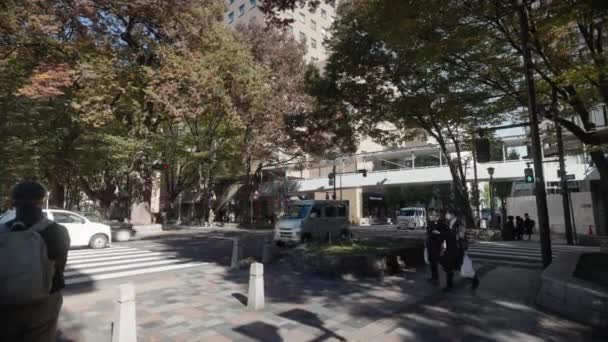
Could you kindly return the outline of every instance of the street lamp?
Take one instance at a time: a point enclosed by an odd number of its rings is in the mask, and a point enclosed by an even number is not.
[[[488,166],[487,171],[490,177],[489,185],[490,197],[490,211],[491,209],[490,216],[490,227],[494,229],[494,224],[495,220],[494,218],[495,214],[494,211],[494,198],[493,179],[493,175],[495,170],[493,167],[489,167]]]

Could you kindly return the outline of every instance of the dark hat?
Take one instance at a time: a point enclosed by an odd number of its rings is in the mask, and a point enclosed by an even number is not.
[[[37,182],[33,181],[25,181],[18,184],[13,188],[12,193],[12,202],[15,207],[22,206],[30,204],[38,204],[42,202],[46,196],[47,192],[44,186]]]

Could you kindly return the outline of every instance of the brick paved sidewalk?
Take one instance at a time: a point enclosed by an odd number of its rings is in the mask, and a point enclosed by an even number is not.
[[[462,286],[452,293],[446,294],[426,284],[426,270],[410,271],[398,276],[386,278],[382,281],[332,280],[292,271],[288,263],[278,263],[266,267],[266,286],[267,308],[259,312],[248,311],[241,302],[247,291],[248,274],[245,270],[234,272],[215,266],[203,267],[180,272],[159,274],[137,279],[137,316],[139,341],[366,341],[406,341],[410,340],[433,341],[596,341],[588,328],[540,311],[534,306],[533,301],[538,282],[538,271],[506,267],[483,267],[490,272],[482,276],[482,285],[476,294]],[[109,341],[115,287],[105,287],[100,290],[78,294],[66,293],[60,321],[61,341]]]
[[[426,296],[435,290],[428,287],[421,278],[424,274],[413,271],[399,276],[386,278],[382,281],[334,280],[315,277],[291,271],[289,264],[268,265],[265,276],[267,308],[259,312],[248,311],[241,302],[247,293],[248,273],[244,270],[231,273],[222,267],[210,266],[179,272],[158,274],[136,280],[138,337],[142,341],[272,341],[350,340],[349,336],[378,319],[389,317],[405,305]],[[99,290],[77,294],[66,292],[60,321],[61,341],[109,341],[115,291],[115,287],[106,287]]]

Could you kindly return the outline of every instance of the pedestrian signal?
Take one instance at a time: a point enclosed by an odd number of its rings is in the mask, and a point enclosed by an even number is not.
[[[526,168],[525,171],[525,182],[528,183],[534,183],[534,173],[532,168]]]

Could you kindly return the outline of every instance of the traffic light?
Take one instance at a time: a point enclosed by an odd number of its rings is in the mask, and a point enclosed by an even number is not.
[[[333,186],[334,185],[334,181],[335,175],[333,172],[330,172],[328,175],[328,182],[329,186]]]
[[[475,150],[476,154],[477,162],[481,163],[485,163],[490,161],[490,143],[489,139],[485,138],[482,137],[475,140]]]
[[[525,182],[528,183],[534,183],[534,174],[533,169],[528,167],[528,168],[525,169]]]
[[[170,166],[169,164],[161,162],[162,161],[156,160],[158,161],[154,161],[151,167],[153,171],[154,170],[157,171],[161,171],[168,170]]]

